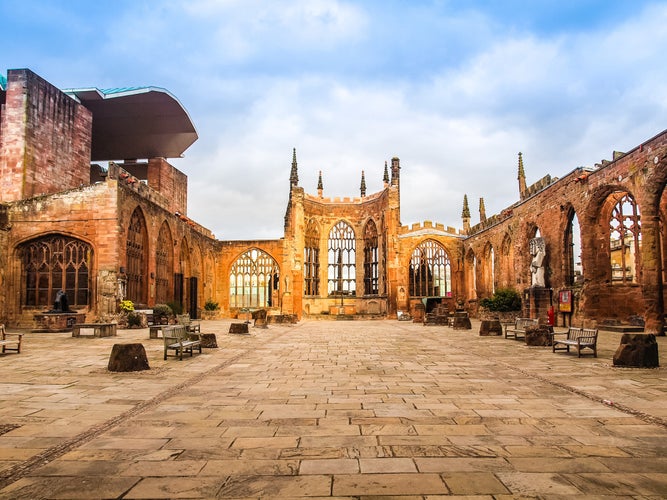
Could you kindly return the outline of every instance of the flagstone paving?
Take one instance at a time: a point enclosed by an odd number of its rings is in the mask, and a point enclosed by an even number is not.
[[[162,339],[149,339],[148,329],[120,330],[114,338],[72,338],[70,334],[26,333],[23,353],[0,355],[0,499],[157,498],[380,498],[431,499],[443,497],[476,498],[667,498],[667,374],[664,369],[614,368],[611,361],[622,334],[601,331],[598,359],[553,352],[547,347],[529,347],[520,341],[478,336],[479,322],[470,331],[386,320],[382,321],[303,321],[296,325],[272,325],[267,329],[250,329],[250,335],[228,334],[230,321],[202,321],[202,332],[216,334],[219,347],[188,358],[163,360]],[[106,369],[112,345],[139,341],[145,346],[151,370],[114,374]],[[664,353],[667,341],[660,336],[659,347]]]

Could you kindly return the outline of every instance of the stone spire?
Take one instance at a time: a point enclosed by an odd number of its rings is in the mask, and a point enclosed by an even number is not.
[[[323,187],[322,176],[322,172],[320,169],[319,174],[317,187],[318,195],[321,199],[323,196]]]
[[[520,195],[520,199],[524,198],[527,190],[526,179],[523,162],[522,154],[520,151],[518,154],[518,178]]]
[[[470,223],[471,217],[468,203],[467,194],[464,194],[463,205],[462,217],[463,225],[463,229],[466,234],[470,231]]]
[[[483,197],[480,198],[479,206],[480,222],[482,222],[486,221],[487,217],[486,216],[485,206]]]
[[[290,176],[290,185],[295,188],[298,184],[298,172],[297,167],[296,150],[297,149],[293,148],[293,157]]]
[[[365,174],[363,169],[361,175],[361,180],[360,189],[361,197],[365,197],[366,195],[366,187]]]
[[[398,187],[400,184],[400,161],[398,157],[393,157],[391,161],[391,184]]]
[[[385,161],[384,168],[384,174],[383,178],[384,188],[387,188],[389,185],[389,181],[390,181],[389,177],[387,161]]]

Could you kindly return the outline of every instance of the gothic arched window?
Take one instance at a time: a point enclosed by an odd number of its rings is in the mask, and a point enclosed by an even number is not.
[[[319,243],[319,231],[316,221],[310,220],[307,225],[305,234],[304,257],[304,295],[313,296],[319,295]]]
[[[172,294],[170,293],[172,289],[171,283],[173,271],[174,245],[170,229],[167,223],[164,221],[158,234],[156,249],[156,275],[155,279],[156,291],[156,303],[165,304],[172,300]]]
[[[274,305],[274,293],[279,291],[279,267],[276,261],[268,254],[258,249],[254,248],[245,252],[232,264],[230,274],[230,307],[234,308],[253,307],[270,307]]]
[[[641,228],[639,208],[631,195],[627,193],[617,193],[621,196],[612,210],[609,226],[610,230],[610,258],[612,282],[619,283],[639,283],[638,275],[641,271],[639,261],[641,242]]]
[[[443,246],[437,242],[432,240],[426,240],[416,247],[411,256],[409,277],[410,281],[409,286],[409,294],[413,297],[446,297],[451,296],[451,267],[449,259]]]
[[[92,256],[92,250],[89,244],[73,238],[59,235],[42,237],[27,243],[21,247],[20,252],[22,258],[25,289],[22,294],[24,305],[29,306],[52,306],[57,292],[62,289],[66,294],[69,306],[80,307],[89,305],[90,291],[89,279]]]
[[[378,242],[378,235],[377,228],[372,219],[366,225],[364,235],[364,293],[367,295],[377,295],[379,292],[379,265]]]
[[[132,214],[128,228],[126,247],[126,298],[136,303],[147,304],[146,276],[147,270],[147,247],[148,245],[146,224],[144,216],[141,210],[137,207]]]
[[[331,230],[329,234],[328,245],[328,294],[333,295],[356,295],[356,244],[354,231],[350,225],[343,221],[339,221]]]

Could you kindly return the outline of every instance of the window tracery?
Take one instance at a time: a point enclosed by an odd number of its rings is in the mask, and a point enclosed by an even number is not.
[[[270,255],[259,249],[254,248],[245,252],[233,263],[230,273],[230,307],[235,308],[258,307],[272,307],[276,301],[273,294],[279,291],[279,267],[277,263]]]
[[[451,265],[447,254],[443,246],[437,242],[432,240],[426,240],[417,246],[413,252],[410,260],[409,279],[410,279],[409,290],[410,296],[415,297],[447,297],[451,296]]]
[[[356,244],[354,231],[350,225],[343,221],[339,221],[331,230],[329,234],[328,245],[328,295],[356,295]]]
[[[80,307],[89,305],[90,295],[89,291],[90,287],[89,277],[92,254],[92,249],[90,245],[82,241],[67,236],[55,235],[37,239],[24,245],[20,250],[22,256],[25,288],[23,295],[25,306],[52,306],[57,292],[62,289],[66,293],[69,306]]]
[[[312,220],[308,222],[305,234],[304,259],[304,277],[305,295],[315,296],[319,294],[319,229],[316,223]]]
[[[378,235],[377,228],[372,219],[366,225],[364,235],[364,293],[367,295],[375,295],[379,294],[379,263],[378,240]]]

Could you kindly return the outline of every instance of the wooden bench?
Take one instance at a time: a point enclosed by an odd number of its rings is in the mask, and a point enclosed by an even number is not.
[[[9,351],[15,351],[20,354],[23,334],[21,333],[7,333],[4,324],[0,324],[0,333],[1,335],[0,344],[2,347],[2,353]]]
[[[164,345],[164,360],[166,360],[170,350],[175,351],[174,355],[179,357],[182,360],[184,352],[190,353],[191,358],[196,348],[202,353],[202,347],[200,334],[193,334],[188,332],[185,325],[164,326],[162,330]]]
[[[93,337],[103,337],[116,336],[117,334],[116,329],[118,324],[114,323],[93,323],[89,324],[81,323],[75,323],[72,327],[72,337],[81,337],[81,330],[93,330]],[[89,337],[92,335],[83,335]]]
[[[598,330],[573,327],[570,327],[567,332],[553,334],[553,339],[552,346],[553,352],[560,350],[570,351],[570,347],[577,347],[578,357],[581,357],[581,350],[587,348],[592,349],[594,357],[597,357],[597,342]],[[565,335],[565,337],[557,337],[560,335]]]
[[[186,326],[187,332],[195,334],[201,333],[200,328],[200,321],[192,321],[189,314],[183,314],[181,315],[177,315],[176,319],[178,325],[182,325]]]
[[[532,327],[538,327],[538,319],[526,318],[516,318],[514,324],[510,324],[506,325],[504,338],[513,338],[516,340],[525,339],[526,329]]]

